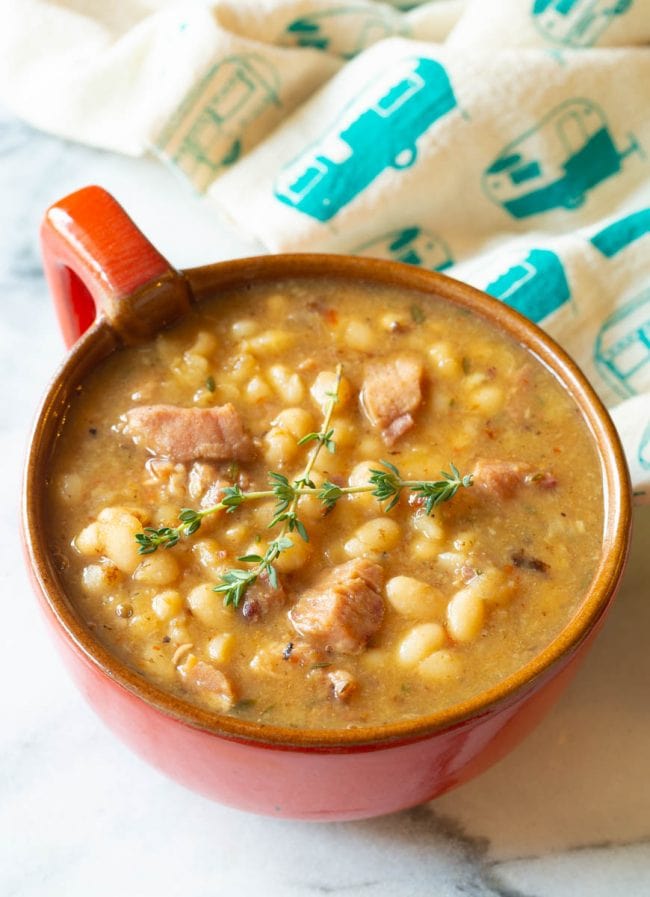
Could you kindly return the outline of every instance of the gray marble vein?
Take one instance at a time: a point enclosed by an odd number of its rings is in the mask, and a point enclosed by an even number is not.
[[[254,244],[232,234],[209,208],[153,160],[122,158],[45,136],[0,111],[0,448],[2,463],[0,515],[0,580],[3,614],[0,630],[0,896],[5,897],[147,897],[175,895],[358,895],[362,897],[542,897],[650,895],[650,655],[648,637],[650,630],[650,508],[638,514],[631,564],[620,597],[589,658],[554,711],[520,748],[482,777],[428,805],[380,819],[344,824],[316,825],[259,818],[222,807],[180,788],[131,754],[98,721],[66,678],[44,628],[23,569],[17,531],[19,478],[29,426],[44,386],[64,352],[40,267],[38,227],[43,210],[51,201],[85,184],[98,182],[114,192],[164,254],[180,266],[256,252]]]

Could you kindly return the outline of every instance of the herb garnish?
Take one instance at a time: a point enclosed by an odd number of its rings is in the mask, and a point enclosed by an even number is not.
[[[321,430],[302,437],[298,445],[313,444],[302,474],[291,482],[284,474],[271,471],[268,475],[270,489],[244,492],[237,484],[224,488],[219,503],[201,510],[182,508],[178,517],[179,523],[176,527],[146,528],[135,536],[141,555],[151,554],[161,547],[168,549],[176,545],[182,537],[190,537],[200,528],[203,518],[220,511],[232,514],[244,503],[275,498],[274,514],[268,528],[280,526],[280,532],[268,545],[264,554],[251,553],[238,558],[239,563],[251,565],[247,568],[234,568],[225,572],[213,591],[223,594],[224,604],[238,606],[248,588],[263,576],[272,588],[278,588],[277,572],[274,564],[280,554],[294,546],[289,534],[295,533],[305,542],[309,542],[309,535],[298,514],[300,497],[308,495],[317,497],[326,512],[333,510],[340,499],[347,495],[370,493],[382,504],[384,512],[390,512],[398,502],[405,489],[421,497],[425,513],[431,516],[438,505],[453,498],[460,488],[472,486],[473,475],[462,475],[454,464],[450,463],[450,472],[441,471],[441,480],[405,480],[396,465],[384,460],[379,463],[383,469],[371,469],[368,484],[342,487],[326,479],[319,488],[312,480],[312,471],[322,448],[332,453],[336,451],[332,418],[339,397],[342,369],[338,364],[334,389],[329,393]]]

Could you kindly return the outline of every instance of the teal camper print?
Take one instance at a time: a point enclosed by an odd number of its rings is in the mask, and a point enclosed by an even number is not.
[[[645,235],[650,233],[650,207],[630,214],[610,224],[591,237],[590,241],[597,250],[607,258],[611,258]]]
[[[413,165],[417,155],[417,141],[435,122],[456,106],[456,101],[447,73],[441,64],[429,58],[411,57],[392,65],[388,71],[364,86],[358,95],[346,106],[341,115],[317,142],[280,171],[273,193],[282,202],[322,222],[327,222],[360,193],[387,168],[403,169]]]
[[[226,58],[210,69],[204,77],[190,92],[156,141],[156,146],[163,157],[171,162],[187,175],[197,189],[205,190],[220,170],[234,163],[240,156],[245,146],[247,128],[270,106],[281,107],[279,96],[280,78],[275,68],[264,58],[256,54],[242,54]]]
[[[392,231],[357,248],[354,253],[364,256],[386,258],[396,261],[419,266],[430,270],[442,271],[454,263],[449,248],[441,238],[417,226],[412,226],[400,230]]]
[[[485,287],[485,291],[509,305],[536,323],[541,321],[570,300],[570,290],[563,266],[558,256],[552,251],[545,249],[532,249],[524,259],[509,268]]]
[[[407,34],[407,28],[398,14],[384,8],[369,9],[367,5],[357,5],[351,4],[312,12],[294,19],[286,26],[280,40],[281,44],[319,49],[349,59],[379,40],[398,34]]]
[[[595,364],[605,380],[616,393],[625,398],[632,396],[650,387],[650,288],[620,308],[604,322],[596,340],[594,352]]]
[[[569,47],[589,47],[596,43],[601,35],[616,18],[624,14],[632,6],[633,0],[534,0],[532,7],[532,20],[538,31],[546,38],[557,44]]]
[[[602,109],[588,99],[573,99],[564,102],[546,115],[537,126],[529,130],[506,146],[483,174],[483,186],[487,196],[515,218],[522,218],[560,208],[571,210],[582,205],[588,192],[605,180],[619,173],[624,159],[639,148],[635,139],[630,136],[628,146],[622,150],[617,149]]]

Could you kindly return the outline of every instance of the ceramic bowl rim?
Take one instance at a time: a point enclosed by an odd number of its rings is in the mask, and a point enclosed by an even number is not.
[[[105,318],[101,314],[82,338],[75,344],[55,374],[40,407],[30,440],[23,485],[22,522],[28,561],[46,605],[64,635],[82,657],[107,678],[167,716],[188,725],[236,741],[291,750],[353,751],[418,740],[451,728],[515,701],[540,684],[568,661],[597,624],[616,592],[625,564],[630,540],[631,496],[627,467],[619,438],[606,409],[575,362],[540,328],[501,302],[454,278],[395,262],[349,256],[316,254],[288,254],[246,258],[206,265],[181,272],[198,301],[216,289],[255,280],[303,279],[323,276],[374,283],[387,283],[429,293],[472,311],[509,335],[544,364],[571,394],[593,434],[603,470],[605,528],[600,562],[590,589],[576,613],[544,650],[515,672],[491,688],[436,713],[410,720],[365,728],[317,730],[265,725],[206,710],[155,686],[110,653],[84,625],[64,593],[47,550],[42,520],[44,497],[44,470],[54,438],[47,416],[62,411],[76,370],[99,344],[118,346],[118,340]]]

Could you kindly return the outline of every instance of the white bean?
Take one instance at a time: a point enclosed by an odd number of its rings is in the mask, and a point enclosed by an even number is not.
[[[432,344],[429,350],[429,357],[434,367],[436,374],[443,377],[456,380],[463,375],[462,367],[456,355],[448,342],[443,341]]]
[[[284,408],[271,423],[275,426],[290,433],[296,440],[300,439],[314,430],[314,419],[312,414],[304,408]]]
[[[299,569],[304,566],[308,560],[311,553],[311,549],[310,544],[305,542],[297,533],[291,533],[286,537],[293,543],[291,548],[287,549],[280,554],[274,564],[278,571],[282,573],[291,572]]]
[[[425,539],[437,542],[443,541],[445,537],[445,530],[441,523],[436,519],[426,514],[425,511],[418,511],[412,519],[412,524],[415,530],[422,535]]]
[[[222,624],[227,617],[227,611],[224,607],[221,595],[214,592],[212,585],[206,583],[194,587],[187,596],[186,601],[193,615],[206,627],[215,628]]]
[[[208,538],[197,541],[192,547],[192,553],[202,567],[212,576],[217,576],[223,565],[225,554],[215,539]]]
[[[389,579],[386,585],[386,596],[391,606],[400,614],[421,619],[439,618],[444,611],[446,601],[441,591],[428,583],[411,577],[401,575]]]
[[[207,652],[211,660],[222,663],[227,662],[232,655],[234,649],[235,641],[234,634],[225,632],[213,637],[208,643],[207,648]]]
[[[367,461],[363,461],[355,465],[350,473],[348,483],[352,487],[369,485],[371,473],[371,469],[379,469],[378,462]],[[369,491],[356,494],[352,494],[348,496],[348,501],[354,502],[355,505],[368,508],[376,506],[376,499]]]
[[[434,651],[442,647],[446,642],[446,635],[443,627],[439,623],[433,622],[429,623],[423,623],[413,627],[401,641],[398,648],[398,661],[405,666],[414,666]]]
[[[164,586],[173,583],[178,577],[180,572],[178,563],[172,554],[168,552],[163,553],[158,552],[144,558],[133,573],[133,578],[137,581],[153,585]]]
[[[320,371],[310,389],[310,393],[313,399],[323,412],[327,406],[336,385],[336,373],[333,371]],[[349,401],[351,394],[351,388],[348,380],[342,376],[339,387],[338,394],[337,410],[343,408]]]
[[[171,620],[168,630],[168,634],[174,645],[181,645],[191,643],[191,636],[187,624],[186,615],[182,613],[175,618]]]
[[[231,525],[223,534],[224,538],[235,546],[240,545],[242,541],[248,537],[250,532],[250,528],[245,522]]]
[[[67,503],[76,503],[83,497],[84,487],[83,479],[79,473],[69,473],[62,476],[57,484],[57,490],[60,497]]]
[[[160,620],[165,621],[171,620],[181,612],[183,605],[183,601],[182,597],[178,591],[169,589],[158,593],[152,598],[152,609],[154,613]]]
[[[73,542],[74,547],[81,555],[98,557],[102,554],[103,548],[103,536],[100,524],[93,522],[83,529],[75,538]]]
[[[487,384],[471,392],[467,400],[467,406],[472,411],[479,412],[483,415],[488,416],[494,415],[503,408],[505,400],[504,392],[499,386],[492,384]]]
[[[433,652],[427,657],[420,661],[417,667],[417,671],[425,678],[440,682],[456,680],[459,679],[462,672],[462,663],[461,659],[453,649],[441,649]]]
[[[337,447],[346,448],[357,444],[359,435],[357,427],[349,420],[336,417],[334,420],[334,439]]]
[[[84,590],[90,594],[95,595],[103,595],[121,580],[121,573],[115,565],[109,562],[104,562],[100,564],[94,564],[85,566],[82,572],[82,582]]]
[[[399,525],[393,520],[386,517],[381,517],[368,521],[356,530],[353,537],[345,544],[344,548],[347,554],[352,557],[357,557],[389,551],[398,544],[401,533]]]
[[[409,542],[409,550],[412,557],[417,560],[433,560],[437,558],[439,553],[439,545],[433,541],[423,538],[418,538]]]
[[[133,573],[141,561],[135,536],[142,528],[140,521],[126,510],[121,508],[106,508],[99,514],[98,521],[102,524],[101,528],[104,546],[104,552],[122,572],[129,574]]]
[[[451,636],[457,641],[463,643],[472,641],[477,637],[483,626],[485,618],[485,605],[483,599],[477,595],[472,587],[468,586],[456,593],[449,602],[447,609],[447,626]]]
[[[250,380],[257,370],[257,363],[254,357],[248,353],[244,352],[234,357],[230,363],[228,373],[230,380],[237,384],[241,384]]]
[[[257,375],[250,378],[245,390],[247,398],[254,403],[264,401],[272,396],[272,391],[267,382],[263,377]]]
[[[300,375],[291,371],[286,365],[274,365],[268,368],[267,373],[268,378],[272,383],[278,395],[287,403],[293,405],[298,405],[304,398],[304,387]]]
[[[451,572],[458,572],[469,560],[467,556],[458,552],[448,551],[450,552],[442,552],[437,555],[437,561],[438,565]]]
[[[484,570],[470,581],[466,588],[471,590],[473,594],[490,605],[505,605],[513,599],[518,589],[517,578],[508,575],[498,568],[491,567]]]
[[[211,355],[217,351],[218,347],[218,342],[216,336],[212,333],[208,331],[200,331],[197,335],[196,339],[191,349],[192,353],[194,353],[205,356]]]
[[[297,439],[288,431],[279,427],[272,427],[264,436],[264,457],[267,462],[272,468],[285,466],[294,458],[298,451]]]
[[[368,353],[372,352],[375,347],[377,342],[377,338],[372,328],[366,323],[357,319],[353,319],[348,324],[344,332],[344,340],[347,346],[352,349],[361,352]]]
[[[262,355],[278,354],[285,351],[294,345],[297,336],[289,331],[277,330],[267,330],[248,340],[247,345],[250,350],[255,354]]]

